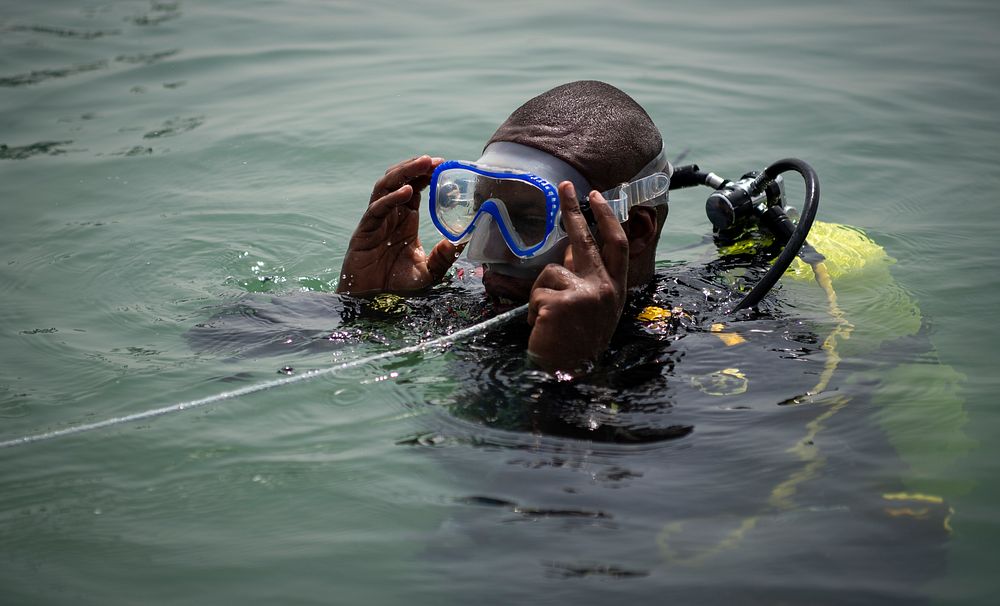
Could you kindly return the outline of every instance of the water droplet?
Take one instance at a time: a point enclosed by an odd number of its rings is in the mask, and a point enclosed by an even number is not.
[[[389,240],[386,244],[387,247],[391,247],[392,246],[392,242],[390,241]]]

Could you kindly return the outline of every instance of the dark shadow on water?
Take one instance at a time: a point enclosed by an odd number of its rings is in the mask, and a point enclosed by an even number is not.
[[[79,74],[106,68],[109,64],[105,59],[66,67],[37,70],[9,76],[0,76],[0,87],[17,87],[37,84],[53,78],[63,78]]]
[[[34,156],[43,155],[53,156],[65,154],[72,150],[65,149],[65,146],[73,143],[73,141],[46,141],[34,143],[27,145],[10,147],[4,144],[0,144],[0,160],[24,160]]]

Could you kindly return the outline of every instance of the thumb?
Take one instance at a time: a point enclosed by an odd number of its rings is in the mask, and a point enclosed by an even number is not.
[[[436,281],[442,279],[447,271],[454,263],[459,256],[465,244],[456,246],[444,238],[435,245],[430,254],[427,261],[427,267],[432,278]]]

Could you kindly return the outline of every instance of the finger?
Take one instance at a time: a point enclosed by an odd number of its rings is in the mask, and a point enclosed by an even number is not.
[[[628,269],[629,244],[628,239],[621,224],[602,194],[594,190],[588,196],[592,211],[596,219],[598,233],[601,239],[600,252],[603,264],[608,274],[619,281],[624,282]]]
[[[575,282],[579,282],[580,278],[567,268],[554,263],[548,265],[541,271],[533,284],[529,298],[528,323],[533,326],[539,311],[545,301],[550,301],[560,293],[571,288]]]
[[[393,165],[386,169],[383,175],[387,175],[391,172],[400,170],[405,165],[418,160],[423,156],[416,156],[405,160],[404,160]],[[444,158],[438,157],[431,157],[431,169],[435,168],[445,161]]]
[[[384,175],[388,175],[389,173],[400,169],[404,165],[420,158],[420,156],[415,156],[399,162],[389,167],[385,170]]]
[[[375,184],[372,191],[371,200],[373,201],[381,197],[407,183],[414,177],[424,172],[429,161],[428,156],[420,156],[400,163],[389,168],[385,173]]]
[[[527,321],[530,326],[534,325],[542,309],[558,292],[547,288],[536,288],[533,289],[529,298]]]
[[[573,184],[567,180],[559,184],[560,203],[563,225],[569,237],[570,245],[573,249],[574,269],[580,273],[588,273],[602,266],[601,254],[579,206]]]
[[[404,204],[410,200],[413,196],[413,187],[407,184],[400,187],[394,191],[390,192],[375,200],[370,204],[363,217],[363,220],[368,217],[380,219],[384,219],[391,212],[395,211],[396,207]]]
[[[447,240],[443,239],[435,245],[430,254],[427,261],[428,270],[435,282],[440,281],[459,256],[464,245],[457,246]]]
[[[409,183],[413,186],[415,191],[420,192],[430,184],[431,178],[434,171],[437,167],[445,161],[443,158],[436,157],[432,157],[430,165],[425,173],[417,176],[410,180]]]
[[[428,178],[433,171],[433,160],[426,154],[398,164],[388,169],[383,177],[376,182],[371,198],[372,201],[396,190],[403,185],[422,178]],[[415,189],[420,190],[426,183],[419,187],[414,183]]]
[[[383,175],[385,175],[402,170],[408,165],[415,163],[423,163],[425,158],[430,158],[432,168],[436,168],[445,159],[437,157],[431,157],[425,154],[424,155],[416,156],[399,162],[387,168]]]
[[[443,158],[437,157],[431,157],[429,166],[423,173],[415,176],[409,180],[409,184],[413,186],[414,190],[418,194],[430,184],[431,178],[436,168],[445,161]]]
[[[540,288],[554,290],[565,290],[570,288],[581,279],[568,268],[557,264],[549,264],[541,271],[532,286],[532,290]]]

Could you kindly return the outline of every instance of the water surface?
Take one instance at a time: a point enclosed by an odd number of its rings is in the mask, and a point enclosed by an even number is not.
[[[815,283],[786,279],[759,318],[743,318],[748,342],[729,347],[705,328],[720,317],[701,290],[725,287],[702,269],[719,255],[705,237],[704,192],[678,192],[658,250],[659,280],[646,295],[664,307],[681,302],[693,315],[671,333],[625,333],[618,348],[651,341],[658,358],[566,385],[521,370],[517,326],[443,352],[407,357],[164,417],[0,451],[0,587],[10,603],[602,603],[614,598],[691,603],[985,603],[996,588],[997,414],[993,411],[996,274],[990,267],[1000,144],[997,136],[999,8],[989,2],[688,2],[423,3],[215,2],[4,3],[0,13],[0,280],[0,440],[9,440],[208,396],[276,378],[401,347],[472,324],[486,315],[472,267],[447,290],[384,311],[333,295],[345,246],[376,178],[391,164],[419,153],[474,159],[495,127],[521,102],[559,83],[592,77],[620,86],[647,108],[674,154],[731,177],[790,155],[815,165],[822,184],[821,220],[861,227],[892,257],[834,282],[853,333],[839,342],[840,362],[825,392],[799,405],[787,403],[816,384],[829,357],[820,346],[837,325]],[[585,433],[589,423],[622,431]]]

